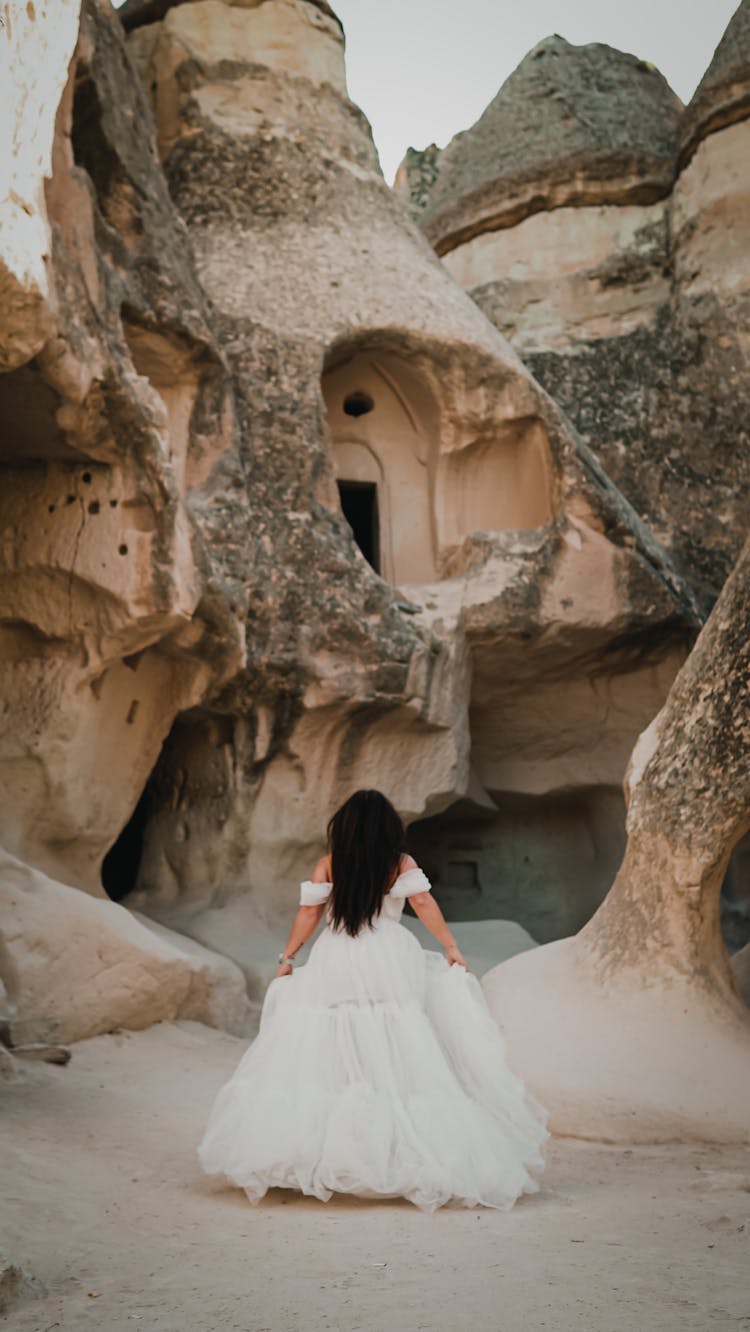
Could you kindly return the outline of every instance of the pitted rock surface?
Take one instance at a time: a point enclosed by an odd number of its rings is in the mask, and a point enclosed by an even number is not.
[[[750,150],[750,7],[740,4],[690,105],[684,112],[659,74],[634,58],[602,47],[573,48],[552,37],[527,56],[477,123],[422,168],[418,153],[407,156],[399,179],[425,203],[419,220],[452,274],[517,350],[536,377],[568,414],[593,452],[693,586],[705,612],[713,604],[739,552],[750,517],[750,454],[748,447],[750,364],[746,332],[750,291],[750,203],[745,166]],[[534,179],[523,209],[517,184]]]
[[[554,206],[625,202],[649,203],[669,193],[674,174],[681,103],[659,72],[646,62],[602,44],[575,46],[556,35],[538,44],[511,75],[475,125],[455,137],[438,158],[435,183],[429,191],[421,218],[426,234],[441,255],[481,232],[514,225],[538,210]]]

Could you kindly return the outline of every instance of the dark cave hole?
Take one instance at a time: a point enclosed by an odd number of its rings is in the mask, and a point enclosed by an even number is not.
[[[366,414],[370,412],[374,409],[374,401],[370,395],[364,391],[360,390],[356,390],[350,394],[344,399],[343,410],[345,414],[355,418]]]
[[[145,832],[150,810],[149,787],[146,786],[128,822],[104,858],[101,871],[103,887],[111,900],[119,902],[131,891],[135,888],[142,855]]]
[[[121,175],[121,168],[116,155],[106,139],[102,125],[102,108],[95,85],[87,73],[78,74],[74,94],[71,134],[71,141],[75,163],[87,172],[94,186],[101,208],[106,212],[104,202],[109,194],[114,180]]]
[[[342,510],[362,554],[376,572],[380,573],[379,527],[377,489],[376,483],[345,481],[339,481],[338,486]]]

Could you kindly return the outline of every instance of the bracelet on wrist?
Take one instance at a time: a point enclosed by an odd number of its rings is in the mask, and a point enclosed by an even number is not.
[[[294,967],[294,961],[293,957],[286,956],[283,951],[278,954],[278,964],[285,964]]]

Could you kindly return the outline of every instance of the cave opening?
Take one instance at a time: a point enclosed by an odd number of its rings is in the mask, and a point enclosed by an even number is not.
[[[71,131],[71,143],[75,164],[86,171],[94,186],[101,207],[110,192],[113,184],[122,174],[120,164],[114,151],[108,142],[103,129],[103,111],[96,86],[85,68],[78,67],[74,92]]]
[[[377,488],[376,483],[354,481],[338,481],[338,487],[342,511],[352,531],[356,543],[366,560],[376,572],[380,574],[379,525]]]
[[[173,903],[179,898],[203,899],[206,882],[216,868],[210,848],[227,820],[234,787],[235,718],[230,715],[208,713],[197,707],[176,715],[129,819],[105,855],[101,871],[102,885],[110,899],[123,903],[141,909],[146,901],[152,904]]]
[[[143,853],[145,834],[151,808],[150,783],[147,783],[128,821],[103,859],[101,872],[102,884],[110,899],[119,902],[135,888]]]
[[[343,410],[346,415],[356,418],[369,413],[374,409],[374,401],[371,395],[362,390],[357,390],[347,395],[343,402]]]
[[[339,483],[341,505],[366,559],[383,579],[393,584],[429,582],[436,576],[435,550],[436,522],[433,507],[434,463],[439,444],[441,415],[430,377],[426,377],[420,359],[404,346],[391,350],[381,344],[340,347],[324,368],[322,382],[334,473]]]
[[[437,901],[449,921],[507,920],[517,922],[540,944],[575,933],[594,913],[614,880],[625,847],[625,811],[621,790],[604,786],[568,789],[536,794],[491,791],[489,807],[480,807],[465,799],[434,816],[411,823],[408,836],[409,849],[432,883]]]

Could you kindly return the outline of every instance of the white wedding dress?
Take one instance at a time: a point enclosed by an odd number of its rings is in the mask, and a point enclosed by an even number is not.
[[[508,1209],[521,1194],[538,1191],[548,1115],[507,1066],[504,1039],[488,1009],[477,978],[458,964],[450,965],[441,953],[425,950],[400,922],[405,897],[431,888],[421,869],[401,874],[385,898],[372,930],[366,927],[354,938],[327,925],[311,947],[308,961],[289,976],[274,978],[266,992],[258,1034],[214,1102],[197,1156],[207,1174],[223,1176],[243,1189],[254,1204],[272,1187],[291,1188],[327,1201],[335,1191],[373,1198],[402,1196],[428,1212],[446,1204]],[[302,883],[302,904],[325,902],[332,884]]]

